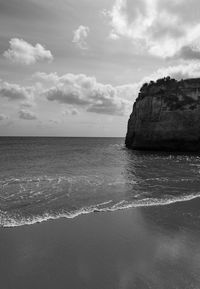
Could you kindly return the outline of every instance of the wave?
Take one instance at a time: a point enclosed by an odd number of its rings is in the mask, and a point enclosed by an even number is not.
[[[81,208],[72,212],[62,212],[57,214],[53,213],[46,213],[41,216],[35,216],[27,218],[19,217],[15,216],[15,217],[9,215],[9,213],[0,210],[0,226],[5,227],[17,227],[25,225],[31,225],[42,222],[50,220],[54,220],[62,218],[66,218],[70,219],[75,218],[81,215],[100,212],[112,212],[132,208],[143,207],[164,206],[180,202],[186,202],[200,197],[200,193],[198,194],[185,196],[173,198],[163,199],[151,198],[147,198],[140,200],[136,200],[131,202],[126,200],[122,200],[119,202],[114,204],[113,200],[111,200],[93,205],[86,207]]]

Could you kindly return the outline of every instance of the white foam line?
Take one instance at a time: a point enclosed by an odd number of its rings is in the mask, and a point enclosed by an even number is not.
[[[114,201],[110,200],[108,201],[107,201],[100,203],[94,206],[96,206],[96,207],[108,204]]]
[[[40,217],[36,217],[32,219],[27,219],[15,220],[13,217],[11,221],[8,216],[7,217],[5,212],[0,211],[0,223],[1,223],[3,227],[16,227],[26,225],[32,225],[38,223],[39,223],[50,220],[56,220],[61,218],[65,218],[72,219],[81,215],[83,215],[93,213],[97,211],[100,212],[113,212],[118,210],[122,210],[131,208],[144,207],[163,206],[173,204],[173,203],[184,202],[192,200],[200,197],[200,193],[197,195],[193,195],[187,196],[180,198],[176,198],[172,199],[162,200],[147,198],[146,199],[137,201],[133,203],[128,203],[128,201],[124,200],[120,201],[120,202],[115,204],[109,208],[99,208],[99,206],[105,205],[110,203],[114,201],[111,200],[78,210],[71,213],[61,213],[57,215],[45,214],[44,215]],[[3,216],[3,215],[6,216],[6,221]]]

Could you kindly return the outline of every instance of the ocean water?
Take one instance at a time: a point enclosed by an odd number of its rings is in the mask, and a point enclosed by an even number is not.
[[[125,148],[123,138],[64,138],[0,137],[0,226],[8,227],[24,225],[62,217],[73,218],[81,214],[95,213],[101,211],[113,211],[130,207],[151,206],[162,206],[171,203],[185,201],[200,197],[200,155],[171,153],[131,151]]]

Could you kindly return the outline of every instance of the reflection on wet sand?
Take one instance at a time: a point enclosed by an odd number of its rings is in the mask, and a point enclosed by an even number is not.
[[[135,191],[141,198],[145,198],[146,191],[148,196],[160,200],[183,200],[180,202],[164,206],[143,207],[135,209],[129,211],[129,217],[126,221],[126,228],[129,228],[128,237],[133,242],[129,249],[130,262],[125,262],[123,266],[121,265],[119,272],[119,288],[181,288],[179,289],[200,288],[200,279],[199,275],[200,263],[200,214],[199,209],[200,205],[199,194],[199,158],[195,155],[162,153],[152,152],[137,152],[127,151],[127,162],[124,175],[127,180],[135,179],[137,185],[130,186],[126,196],[130,201],[134,199]],[[182,201],[187,198],[192,198],[197,196],[196,199],[189,201]],[[133,223],[136,227],[133,230]],[[120,259],[119,263],[122,264]]]
[[[200,283],[200,198],[198,197],[200,184],[199,173],[199,158],[185,155],[152,153],[150,154],[124,151],[126,158],[124,169],[119,177],[123,184],[115,194],[129,203],[145,199],[147,206],[112,212],[94,213],[78,217],[74,219],[61,219],[28,226],[24,226],[12,228],[0,228],[0,259],[1,285],[2,289],[33,289],[37,288],[60,289],[72,288],[81,289],[144,289],[148,288],[155,289],[200,289]],[[176,199],[180,201],[167,205],[159,205],[162,200],[171,201]],[[157,200],[156,206],[148,206],[148,201]],[[196,199],[182,201],[191,197]]]
[[[200,279],[199,275],[200,265],[200,222],[198,210],[200,201],[192,201],[166,206],[132,209],[109,213],[101,213],[82,216],[73,220],[59,220],[31,226],[27,226],[11,229],[0,229],[1,240],[0,245],[1,260],[0,267],[2,288],[21,288],[92,288],[121,288],[126,289],[133,288],[137,289],[152,288],[166,289],[173,288],[187,289],[200,287]],[[9,278],[6,272],[10,272]]]
[[[132,257],[132,264],[127,268],[125,268],[124,273],[121,277],[121,279],[126,281],[121,288],[199,288],[200,284],[199,272],[200,266],[200,232],[198,229],[200,222],[192,216],[193,206],[194,201],[189,204],[182,204],[159,207],[138,209],[140,216],[143,220],[143,223],[140,227],[141,230],[139,235],[135,236],[138,241],[137,253],[133,252]]]

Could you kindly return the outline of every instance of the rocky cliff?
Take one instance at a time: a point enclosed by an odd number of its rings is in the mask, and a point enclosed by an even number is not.
[[[166,78],[160,79],[155,82],[152,81],[143,85],[137,98],[133,106],[133,110],[130,116],[126,138],[126,147],[136,149],[157,150],[200,151],[200,78],[196,79],[190,79],[177,81],[168,77]]]

